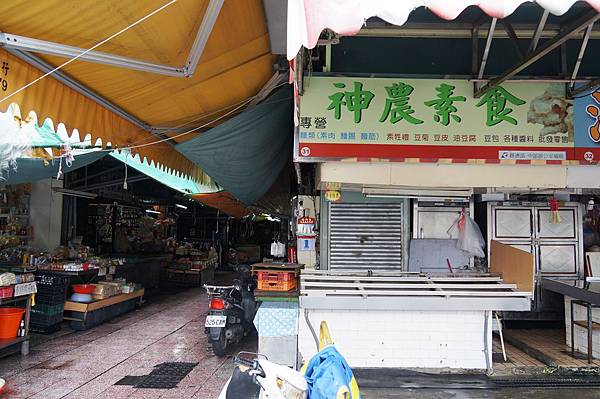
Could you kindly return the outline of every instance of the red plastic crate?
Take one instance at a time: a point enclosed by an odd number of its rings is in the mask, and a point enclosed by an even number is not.
[[[13,293],[14,287],[12,286],[6,286],[4,287],[0,287],[0,299],[5,298],[9,298],[13,297]]]
[[[258,289],[265,291],[289,291],[295,289],[297,286],[297,282],[295,278],[294,280],[284,281],[262,280],[258,280]]]
[[[284,271],[257,271],[258,281],[283,282],[291,281],[296,280],[296,276],[294,272]]]

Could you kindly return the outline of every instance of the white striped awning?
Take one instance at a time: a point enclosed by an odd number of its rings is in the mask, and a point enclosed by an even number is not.
[[[477,6],[489,16],[501,19],[506,17],[513,13],[521,4],[529,2],[535,3],[555,15],[561,15],[567,12],[578,0],[288,0],[287,46],[287,56],[290,61],[294,58],[302,46],[310,49],[316,46],[321,32],[325,29],[330,29],[341,35],[354,35],[358,33],[366,20],[372,17],[378,17],[394,25],[404,25],[412,11],[420,7],[425,7],[441,18],[448,20],[454,20],[466,8],[470,6]],[[592,7],[600,13],[600,0],[584,0]]]

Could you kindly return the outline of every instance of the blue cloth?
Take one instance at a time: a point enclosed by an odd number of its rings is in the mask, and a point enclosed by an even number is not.
[[[28,183],[57,176],[60,160],[48,161],[51,163],[46,166],[41,158],[18,158],[16,170],[10,169],[0,176],[0,184],[19,184]],[[71,167],[67,167],[63,160],[62,172],[67,173],[90,164],[100,159],[106,155],[106,152],[100,151],[95,151],[75,156]]]
[[[259,336],[268,337],[275,337],[292,336],[298,334],[298,314],[299,316],[298,304],[294,302],[263,302],[258,310],[254,320]]]
[[[202,169],[227,191],[246,205],[253,205],[264,196],[274,183],[284,167],[291,160],[293,144],[293,97],[290,86],[278,90],[262,103],[228,120],[220,125],[176,146],[177,150]]]
[[[334,346],[327,346],[315,355],[310,361],[307,366],[305,374],[309,389],[308,399],[336,399],[338,393],[342,387],[348,387],[349,390],[354,377],[351,369],[341,354],[336,350]],[[351,399],[360,399],[360,393],[357,397]]]

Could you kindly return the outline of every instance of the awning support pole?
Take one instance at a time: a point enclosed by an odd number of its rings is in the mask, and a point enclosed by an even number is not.
[[[504,20],[501,20],[502,24],[514,47],[519,59],[523,59],[524,58],[524,54],[518,42],[518,38],[512,26],[508,21]]]
[[[527,52],[527,54],[529,54],[536,50],[538,43],[544,29],[547,19],[549,15],[549,11],[545,9],[542,15],[531,40],[531,42]]]
[[[583,38],[578,56],[571,76],[570,88],[573,89],[577,75],[583,59],[585,52],[592,30],[594,24],[593,23],[588,26],[586,30]]]
[[[79,57],[80,60],[158,74],[177,77],[191,77],[195,71],[218,16],[224,0],[211,0],[199,28],[185,65],[180,67],[152,63],[128,57],[120,56],[98,51],[91,51]],[[86,51],[86,49],[43,40],[36,39],[4,32],[0,32],[0,46],[10,49],[26,52],[33,52],[68,58],[73,58]]]
[[[563,29],[556,37],[548,41],[511,68],[499,76],[493,79],[476,91],[475,98],[479,98],[488,90],[497,86],[514,76],[552,51],[566,41],[577,32],[600,19],[600,14],[594,10],[586,13],[580,17],[572,24]]]
[[[0,45],[8,49],[14,49],[24,51],[30,51],[50,55],[69,58],[73,58],[87,50],[82,48],[11,34],[9,33],[0,33]],[[95,51],[91,51],[86,54],[81,56],[79,60],[114,66],[170,76],[184,76],[184,69],[175,67],[147,62],[128,57],[113,55],[105,52]]]
[[[490,25],[487,36],[486,43],[481,63],[478,74],[478,79],[482,79],[487,61],[496,25],[497,21],[497,18],[493,18]]]
[[[189,54],[185,65],[183,68],[185,77],[190,77],[194,74],[209,37],[215,24],[220,11],[224,3],[224,0],[210,0],[206,13],[205,13],[201,24],[198,30],[194,43]]]

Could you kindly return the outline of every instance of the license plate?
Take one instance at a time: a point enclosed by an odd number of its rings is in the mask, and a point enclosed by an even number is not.
[[[227,316],[207,316],[205,322],[205,327],[225,327],[227,319]]]

